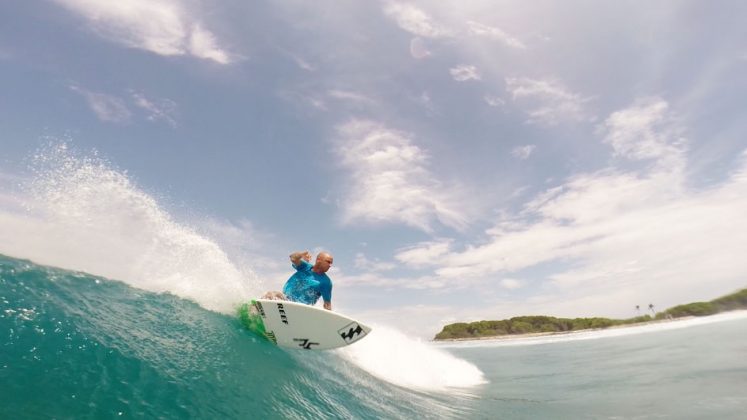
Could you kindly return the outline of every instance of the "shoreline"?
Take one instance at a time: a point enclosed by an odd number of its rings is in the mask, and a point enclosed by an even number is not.
[[[705,316],[688,316],[669,319],[654,320],[650,321],[630,324],[612,326],[605,328],[596,328],[566,331],[540,332],[536,333],[514,334],[509,334],[493,336],[469,337],[462,338],[436,339],[430,340],[435,343],[443,343],[466,342],[491,340],[498,341],[507,341],[538,337],[559,336],[570,335],[598,331],[604,331],[659,324],[666,323],[675,323],[695,319],[704,319],[725,314],[743,312],[747,314],[747,310],[737,309],[738,310],[726,311],[711,315]]]

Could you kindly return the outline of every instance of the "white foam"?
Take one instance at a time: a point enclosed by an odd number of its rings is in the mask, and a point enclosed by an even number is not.
[[[440,391],[455,387],[464,388],[486,383],[483,373],[474,365],[437,348],[426,342],[411,338],[396,330],[383,326],[372,326],[373,330],[366,338],[348,347],[338,350],[341,355],[378,378],[399,386],[418,389]]]
[[[525,337],[490,339],[470,341],[439,343],[438,347],[487,347],[510,346],[520,346],[557,343],[564,342],[599,339],[673,330],[714,323],[747,318],[747,310],[737,310],[709,316],[667,321],[645,324],[645,325],[576,332],[553,335]]]
[[[15,195],[15,203],[23,203],[27,209],[20,211],[20,206],[4,203],[0,211],[0,253],[19,258],[27,258],[36,262],[89,273],[123,281],[135,287],[156,292],[168,292],[193,300],[207,309],[229,313],[236,303],[258,294],[256,277],[252,273],[239,271],[217,244],[176,221],[149,195],[132,183],[125,173],[113,169],[104,161],[95,157],[76,158],[64,144],[53,145],[36,157],[36,173],[25,195]]]

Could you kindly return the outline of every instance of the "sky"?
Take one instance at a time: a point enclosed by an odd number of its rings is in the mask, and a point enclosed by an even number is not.
[[[333,306],[362,320],[392,325],[417,336],[432,336],[444,323],[527,315],[633,317],[653,303],[656,309],[717,297],[747,286],[747,58],[747,3],[739,1],[354,1],[210,2],[198,0],[49,0],[1,3],[0,8],[0,230],[0,253],[121,279],[149,276],[160,279],[133,285],[180,294],[171,271],[183,267],[185,258],[158,265],[145,259],[144,245],[189,250],[192,276],[234,299],[246,297],[220,285],[220,275],[251,283],[252,292],[280,288],[291,272],[287,254],[300,249],[332,252]],[[44,204],[28,205],[44,185]],[[199,296],[193,287],[184,287],[186,297]],[[38,206],[56,207],[55,218]]]

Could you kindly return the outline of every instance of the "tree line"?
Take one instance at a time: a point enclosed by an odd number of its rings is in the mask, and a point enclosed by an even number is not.
[[[559,318],[548,316],[520,316],[502,320],[488,321],[479,321],[467,323],[455,323],[447,325],[435,336],[436,340],[498,336],[517,334],[552,332],[563,332],[590,329],[608,328],[614,326],[640,323],[655,320],[677,318],[689,316],[706,316],[726,311],[747,308],[747,289],[743,289],[737,292],[706,302],[695,302],[673,307],[652,316],[648,314],[627,319],[612,319],[599,317],[591,318]],[[649,305],[653,313],[653,305]]]

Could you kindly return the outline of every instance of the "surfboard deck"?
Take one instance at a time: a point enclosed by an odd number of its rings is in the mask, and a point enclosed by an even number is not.
[[[353,319],[339,313],[299,303],[287,301],[262,299],[256,299],[239,307],[239,315],[242,322],[249,330],[277,345],[286,348],[312,350],[326,350],[345,346],[355,343],[364,337],[370,332],[371,328]]]

